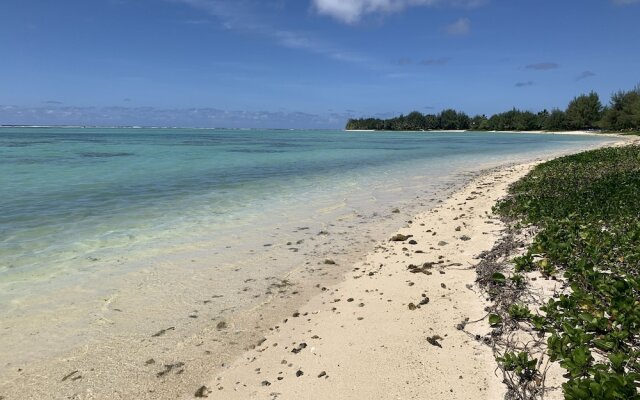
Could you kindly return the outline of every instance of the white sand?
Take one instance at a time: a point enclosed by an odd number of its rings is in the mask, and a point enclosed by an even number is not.
[[[537,162],[496,169],[476,179],[436,208],[417,216],[398,233],[413,236],[402,242],[383,242],[361,262],[355,265],[342,282],[328,288],[318,288],[319,293],[298,311],[278,325],[251,350],[229,365],[201,389],[201,394],[216,399],[502,399],[506,390],[491,349],[475,339],[476,335],[484,336],[491,331],[486,321],[470,324],[460,331],[456,326],[464,320],[477,321],[486,317],[484,296],[475,283],[477,257],[481,252],[490,250],[502,234],[505,225],[491,212],[496,201],[505,195],[509,185],[523,177]],[[563,381],[561,368],[554,364],[547,374],[548,387],[559,387]],[[554,292],[539,278],[536,286],[543,300]],[[409,265],[421,266],[425,263],[436,263],[425,273],[411,273]],[[623,137],[614,146],[637,143],[636,138]],[[552,390],[546,397],[562,399],[561,390]]]
[[[322,291],[295,314],[279,325],[255,348],[227,367],[206,385],[208,398],[225,399],[484,399],[502,398],[504,390],[490,349],[455,327],[465,319],[475,320],[483,318],[485,304],[478,288],[474,284],[476,255],[485,250],[489,250],[500,235],[503,224],[491,214],[491,208],[506,192],[508,185],[526,174],[533,164],[526,164],[497,171],[479,178],[435,209],[417,216],[400,234],[412,235],[417,244],[406,242],[384,242],[362,262],[356,265],[343,282]],[[410,272],[407,265],[441,261],[428,274]],[[440,335],[441,348],[430,344],[426,338]],[[412,311],[408,304],[419,304],[425,295],[430,302]],[[490,327],[476,323],[473,329],[480,329],[487,333]]]

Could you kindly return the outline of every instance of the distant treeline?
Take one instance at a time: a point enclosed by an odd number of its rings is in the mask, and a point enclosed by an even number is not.
[[[609,131],[640,131],[640,85],[630,91],[621,91],[612,95],[609,105],[603,106],[597,93],[593,92],[589,94],[576,97],[571,101],[565,110],[555,109],[550,111],[546,110],[536,113],[514,109],[488,117],[484,115],[478,115],[471,117],[462,112],[451,109],[444,110],[438,114],[423,114],[416,111],[390,119],[365,118],[359,119],[351,119],[347,122],[346,129],[351,130],[401,130],[405,131],[426,130],[481,130],[514,131],[544,130],[549,131],[588,130],[598,129]]]

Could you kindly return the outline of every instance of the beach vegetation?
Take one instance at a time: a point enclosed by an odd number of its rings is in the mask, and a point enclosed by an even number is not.
[[[509,316],[515,320],[519,321],[528,319],[531,315],[531,311],[529,309],[526,305],[517,304],[513,304],[508,308]]]
[[[497,272],[492,275],[492,280],[495,284],[500,286],[504,286],[506,282],[506,278],[504,274]]]
[[[578,96],[571,101],[568,106],[566,112],[566,118],[569,129],[574,129],[578,130],[583,129],[592,129],[596,128],[602,116],[602,106],[598,94],[592,91],[590,94]]]
[[[526,285],[526,279],[523,275],[516,273],[511,276],[510,279],[515,287],[518,288],[524,288]]]
[[[538,373],[537,368],[538,359],[530,359],[528,352],[521,352],[517,353],[513,352],[509,352],[498,358],[498,362],[502,364],[505,370],[509,372],[514,372],[517,377],[522,381],[532,381]]]
[[[568,129],[568,123],[566,114],[563,110],[557,109],[553,109],[551,112],[544,116],[542,123],[542,129],[549,131],[563,131]]]
[[[614,131],[636,131],[640,130],[640,85],[629,91],[620,91],[613,94],[611,100],[610,105],[604,110],[602,120],[600,125],[604,129]]]
[[[524,254],[524,255],[513,258],[514,268],[516,272],[532,272],[535,268],[534,262],[534,258],[532,254]]]
[[[454,130],[497,131],[539,131],[600,130],[610,132],[640,132],[640,85],[629,91],[619,91],[613,94],[608,105],[603,106],[598,94],[592,91],[588,94],[580,95],[571,100],[565,109],[543,110],[537,113],[516,108],[489,116],[483,114],[471,117],[463,112],[448,108],[437,114],[423,114],[417,111],[389,119],[370,118],[350,119],[346,125],[346,130],[379,130],[402,131]]]
[[[401,115],[397,117],[388,119],[369,118],[363,119],[350,119],[347,124],[346,129],[351,130],[379,130],[402,131],[437,130],[466,130],[471,128],[472,119],[465,113],[456,111],[452,109],[447,109],[438,114],[423,114],[417,111],[410,112],[408,115]]]
[[[567,372],[568,381],[562,385],[565,399],[639,399],[638,387],[640,383],[640,222],[640,145],[596,150],[560,158],[537,166],[525,178],[513,185],[507,198],[497,204],[496,209],[504,218],[520,221],[524,225],[536,227],[536,235],[526,254],[516,259],[515,267],[522,271],[539,270],[546,276],[557,278],[563,288],[546,302],[535,315],[516,303],[508,308],[511,318],[525,320],[546,339],[546,350],[551,361],[557,361]],[[524,356],[505,353],[500,360],[504,368],[513,368],[518,363],[522,369]],[[596,101],[590,99],[585,107],[595,111]]]
[[[489,317],[489,325],[492,327],[496,327],[501,325],[503,321],[502,317],[500,315],[496,314],[490,314]]]

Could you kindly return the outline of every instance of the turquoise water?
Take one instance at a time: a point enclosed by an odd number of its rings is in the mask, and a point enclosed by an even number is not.
[[[163,353],[165,343],[144,341],[152,333],[169,326],[176,327],[175,343],[209,329],[213,320],[232,318],[263,304],[280,319],[279,308],[269,302],[273,295],[271,284],[285,278],[293,281],[296,295],[282,301],[300,301],[326,280],[337,279],[357,260],[420,211],[428,209],[485,168],[580,150],[601,144],[611,138],[587,136],[475,133],[421,133],[159,129],[0,128],[0,355],[0,364],[15,372],[29,363],[51,365],[85,354],[94,363],[112,365],[114,344],[125,354],[140,352],[140,342],[152,347],[149,354]],[[335,260],[337,265],[323,269],[324,259]],[[246,330],[259,321],[247,319]]]
[[[574,148],[603,140],[589,136],[476,133],[348,133],[337,131],[265,131],[164,129],[1,128],[0,133],[0,259],[0,282],[48,277],[59,273],[72,274],[74,269],[85,267],[93,260],[110,252],[129,251],[139,247],[166,249],[188,242],[261,213],[268,207],[291,206],[304,207],[300,199],[313,203],[315,196],[326,196],[327,191],[367,190],[383,181],[402,181],[408,167],[413,174],[434,177],[489,162]]]

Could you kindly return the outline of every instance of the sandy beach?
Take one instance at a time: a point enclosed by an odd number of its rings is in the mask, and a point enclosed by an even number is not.
[[[459,176],[448,186],[438,186],[441,196],[434,198],[405,199],[389,214],[405,224],[397,233],[382,226],[394,226],[391,219],[374,232],[353,227],[365,221],[347,219],[344,229],[360,232],[362,240],[344,240],[338,226],[327,226],[332,232],[299,230],[301,253],[314,260],[284,276],[254,276],[232,288],[226,297],[210,291],[210,275],[193,276],[191,288],[202,300],[197,304],[186,303],[179,290],[164,312],[167,318],[188,307],[193,309],[187,316],[173,322],[160,320],[126,335],[122,330],[142,321],[130,317],[125,311],[142,307],[127,300],[125,292],[104,301],[96,328],[104,335],[58,357],[26,365],[11,365],[0,384],[0,399],[70,398],[74,399],[139,398],[299,399],[332,398],[349,399],[426,398],[441,399],[502,398],[504,390],[491,349],[478,339],[492,331],[484,321],[458,329],[466,321],[477,321],[486,316],[484,295],[475,284],[478,255],[490,249],[503,233],[504,225],[490,211],[497,200],[505,195],[508,186],[526,174],[539,161],[504,166]],[[216,303],[225,306],[228,296],[251,295],[255,305],[243,310],[215,308]],[[175,279],[162,282],[168,294],[182,272],[175,268]],[[152,276],[141,275],[141,285],[134,292],[144,291]],[[267,282],[268,288],[250,287],[255,280]],[[318,241],[326,242],[332,252],[321,252]],[[276,261],[294,263],[296,259],[272,258]],[[199,320],[207,327],[202,329],[193,324]],[[267,258],[253,260],[264,265]],[[202,257],[203,268],[208,257]]]
[[[413,398],[454,399],[501,398],[504,389],[498,376],[491,349],[474,339],[474,335],[484,335],[490,330],[487,324],[475,324],[473,333],[457,329],[457,325],[466,320],[483,319],[485,305],[482,294],[474,284],[476,256],[490,247],[499,237],[504,226],[491,214],[491,209],[510,184],[526,174],[534,163],[497,169],[477,179],[431,211],[418,215],[392,240],[378,245],[373,253],[355,265],[342,282],[334,286],[317,288],[319,293],[308,303],[277,325],[250,351],[228,366],[198,391],[198,395],[219,399],[327,399],[409,399]]]
[[[491,213],[493,205],[506,194],[509,185],[528,173],[539,161],[494,169],[479,177],[432,210],[418,215],[386,242],[381,243],[363,260],[355,264],[342,283],[329,287],[318,287],[318,295],[278,324],[249,351],[230,365],[224,365],[218,374],[195,393],[196,397],[227,399],[494,399],[503,397],[506,391],[491,348],[481,340],[492,331],[485,319],[487,302],[480,288],[475,284],[476,272],[474,267],[480,254],[491,249],[504,233],[505,225]],[[562,383],[562,370],[555,365],[548,372],[548,383],[552,389]],[[563,398],[559,390],[550,390],[548,398]],[[546,287],[546,296],[554,292]]]

